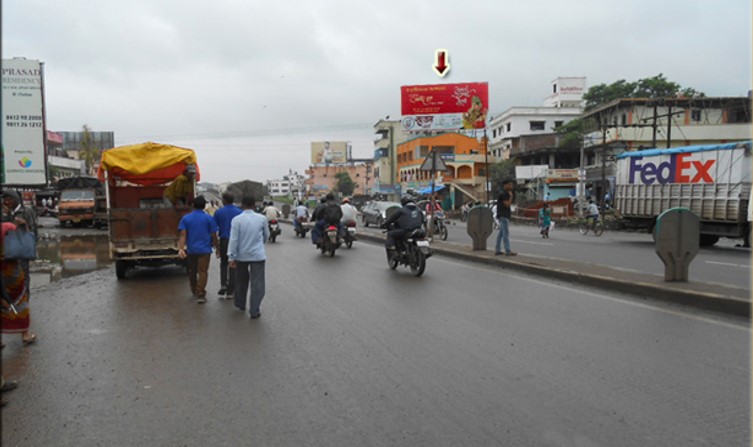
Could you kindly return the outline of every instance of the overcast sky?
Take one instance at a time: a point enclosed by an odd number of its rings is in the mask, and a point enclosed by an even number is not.
[[[304,169],[310,164],[310,141],[351,140],[355,157],[373,157],[373,123],[386,116],[399,119],[401,85],[488,81],[491,116],[514,106],[539,106],[550,91],[550,81],[559,76],[586,76],[588,86],[624,79],[632,81],[661,73],[684,87],[693,87],[711,96],[744,96],[751,88],[751,0],[572,0],[380,1],[126,0],[6,0],[2,2],[2,58],[23,57],[44,61],[47,126],[49,130],[79,130],[86,123],[95,131],[115,131],[116,145],[153,140],[196,149],[204,181],[221,182],[248,178],[261,181]],[[436,48],[447,48],[452,71],[442,80],[431,69]]]

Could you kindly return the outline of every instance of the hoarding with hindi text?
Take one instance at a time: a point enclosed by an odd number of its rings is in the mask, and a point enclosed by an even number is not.
[[[469,83],[402,86],[401,91],[402,124],[404,129],[408,131],[443,131],[481,129],[485,128],[489,104],[488,99],[488,83],[484,82]]]

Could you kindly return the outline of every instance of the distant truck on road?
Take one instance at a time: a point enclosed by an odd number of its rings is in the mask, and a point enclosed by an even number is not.
[[[751,193],[751,140],[733,143],[716,144],[627,152],[618,156],[616,181],[615,206],[628,227],[643,228],[653,233],[657,217],[665,210],[678,207],[688,209],[698,215],[701,221],[700,245],[705,246],[713,245],[722,237],[744,239],[744,246],[749,246],[751,227],[748,210]]]
[[[106,200],[104,186],[96,177],[71,177],[58,180],[56,187],[59,191],[58,208],[58,217],[61,226],[87,226],[102,227],[107,225],[107,219]]]

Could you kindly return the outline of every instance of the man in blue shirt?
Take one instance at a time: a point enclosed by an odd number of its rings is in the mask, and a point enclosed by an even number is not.
[[[206,302],[206,288],[208,272],[212,249],[217,247],[217,225],[213,218],[204,212],[206,201],[202,195],[194,199],[193,204],[194,210],[181,218],[178,228],[180,232],[179,241],[179,257],[187,260],[189,282],[192,293],[197,299],[197,303],[202,304]]]
[[[251,196],[242,196],[242,206],[243,212],[232,220],[228,248],[228,257],[231,269],[236,269],[236,282],[234,298],[235,308],[245,312],[249,282],[251,287],[249,312],[252,319],[261,317],[260,305],[265,293],[265,262],[266,258],[264,245],[270,236],[266,218],[262,215],[254,211],[255,205],[255,199]]]
[[[227,251],[230,234],[231,223],[232,219],[242,213],[241,209],[234,205],[234,196],[231,192],[226,192],[222,195],[223,207],[215,212],[213,217],[219,229],[219,249],[216,254],[220,261],[220,275],[221,287],[218,293],[220,299],[224,298],[229,299],[233,296],[235,283],[235,269],[228,269],[229,265]]]

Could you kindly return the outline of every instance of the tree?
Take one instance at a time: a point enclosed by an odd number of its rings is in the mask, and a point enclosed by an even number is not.
[[[680,94],[686,97],[705,97],[704,93],[689,87],[683,88],[677,83],[667,80],[664,75],[661,73],[653,77],[641,79],[635,82],[628,82],[623,79],[608,85],[604,84],[600,84],[590,87],[583,97],[586,102],[585,110],[589,111],[601,105],[617,99],[628,98],[665,98],[678,96]]]
[[[504,160],[501,160],[490,166],[489,179],[492,185],[492,191],[490,191],[493,198],[498,193],[502,183],[504,180],[508,179],[515,180],[515,168],[516,164],[514,159],[508,159]]]
[[[335,175],[337,181],[335,189],[346,197],[352,195],[356,185],[347,172],[340,172]]]
[[[95,145],[91,129],[85,124],[82,129],[82,133],[83,133],[80,145],[81,151],[81,157],[85,163],[86,172],[88,175],[92,175],[94,165],[99,161],[100,155],[99,148]]]

